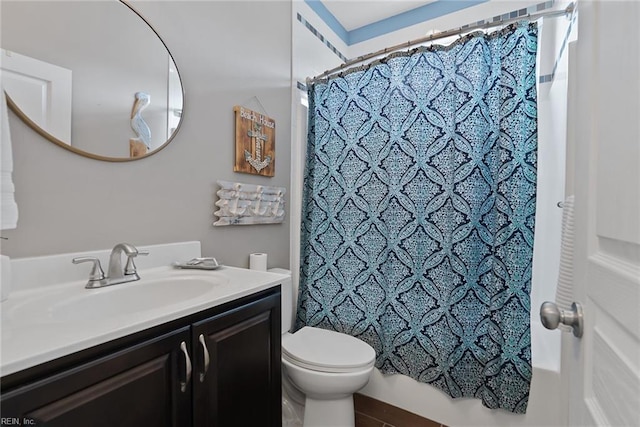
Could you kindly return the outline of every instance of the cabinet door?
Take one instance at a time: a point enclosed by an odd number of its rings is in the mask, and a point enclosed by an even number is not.
[[[194,324],[192,330],[194,369],[193,385],[194,395],[194,426],[239,427],[265,427],[281,425],[281,372],[280,347],[281,343],[280,328],[280,294],[275,294],[242,306],[236,309]],[[208,370],[204,367],[208,358]]]
[[[100,426],[109,427],[170,426],[183,427],[191,424],[191,386],[185,386],[182,393],[180,383],[185,381],[187,363],[181,347],[182,342],[186,343],[185,352],[189,347],[189,328],[185,327],[176,331],[122,350],[44,379],[20,387],[2,395],[2,418],[19,418],[22,425],[34,425],[50,427],[83,427]]]

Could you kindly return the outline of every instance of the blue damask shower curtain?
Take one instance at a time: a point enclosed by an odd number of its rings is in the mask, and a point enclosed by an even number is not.
[[[529,315],[536,190],[537,111],[535,67],[538,29],[534,23],[517,23],[491,34],[473,33],[446,47],[433,46],[395,54],[369,65],[309,86],[309,130],[304,192],[301,252],[302,265],[297,326],[310,325],[350,334],[368,342],[377,352],[376,366],[385,374],[400,373],[439,388],[453,397],[476,397],[486,406],[521,413],[526,412],[531,374]]]

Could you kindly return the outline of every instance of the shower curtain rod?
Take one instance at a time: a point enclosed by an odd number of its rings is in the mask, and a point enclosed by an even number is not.
[[[326,78],[335,73],[343,70],[355,64],[361,63],[378,56],[390,53],[401,49],[408,48],[415,45],[457,35],[478,29],[485,29],[505,25],[522,20],[535,20],[544,17],[555,17],[568,15],[574,12],[576,3],[572,2],[565,9],[529,14],[510,19],[487,22],[480,24],[475,24],[439,32],[428,36],[406,42],[355,58],[347,61],[341,65],[326,71],[318,76],[306,79],[306,84],[308,85],[322,79]]]

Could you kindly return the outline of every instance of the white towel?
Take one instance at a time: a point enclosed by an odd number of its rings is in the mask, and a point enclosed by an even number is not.
[[[574,196],[572,195],[565,199],[563,206],[562,227],[560,262],[558,281],[556,293],[556,302],[559,308],[563,310],[569,310],[573,301],[574,301],[572,288],[573,282],[573,269],[574,247],[575,232],[574,225]]]
[[[8,256],[0,255],[0,301],[5,301],[9,296],[11,289],[11,280],[12,275],[11,270],[11,261]]]
[[[14,184],[12,179],[13,165],[11,138],[9,127],[8,110],[4,89],[0,88],[1,97],[0,102],[0,143],[1,147],[0,170],[0,218],[1,220],[0,229],[13,229],[17,227],[18,215],[18,208],[14,197],[15,189]]]

